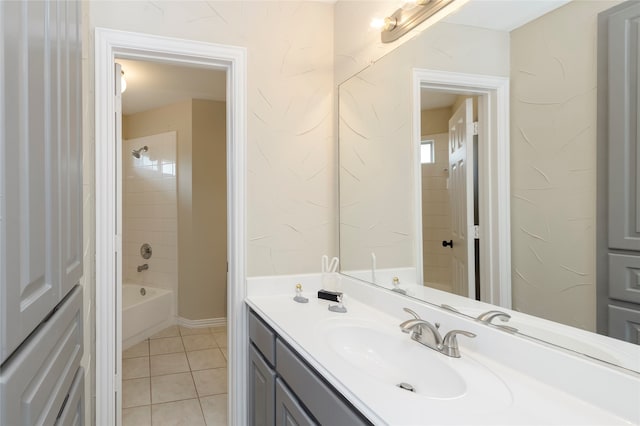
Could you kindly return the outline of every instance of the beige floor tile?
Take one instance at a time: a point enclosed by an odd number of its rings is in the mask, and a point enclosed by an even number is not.
[[[180,335],[179,331],[178,326],[171,326],[159,332],[152,336],[151,335],[151,339],[163,338],[170,337],[175,337]]]
[[[182,338],[186,351],[192,351],[211,348],[216,348],[217,346],[214,335],[210,334],[202,335],[197,335],[183,336]]]
[[[220,348],[222,353],[223,353],[223,357],[224,356],[226,361],[228,361],[228,348]]]
[[[221,333],[214,333],[213,335],[217,345],[221,348],[226,348],[227,346],[227,334],[228,333],[225,332]]]
[[[215,327],[209,327],[211,333],[218,333],[227,332],[227,327],[225,326],[217,326]]]
[[[154,355],[172,353],[183,352],[184,348],[181,337],[178,336],[174,337],[162,338],[154,339],[150,340],[150,355]]]
[[[154,355],[150,357],[150,368],[151,376],[155,376],[178,373],[186,372],[190,371],[188,360],[184,352],[171,354]]]
[[[227,368],[219,368],[217,369],[211,369],[196,371],[192,372],[198,394],[200,397],[218,394],[227,393]]]
[[[150,392],[150,378],[143,378],[139,379],[122,380],[122,404],[123,408],[128,408],[137,406],[148,405],[151,403]]]
[[[179,374],[174,374],[152,377],[151,380],[151,396],[153,404],[196,398],[197,395],[191,373],[177,373]]]
[[[181,326],[179,326],[179,330],[181,335],[183,336],[192,335],[211,334],[211,333],[208,327],[202,327],[192,328]]]
[[[220,349],[214,348],[196,351],[187,352],[187,355],[190,367],[192,371],[224,367],[226,366],[226,359],[223,355]]]
[[[220,394],[200,398],[200,402],[205,420],[207,426],[228,426],[227,403],[227,394]]]
[[[137,344],[122,352],[122,357],[123,359],[140,357],[145,356],[149,356],[149,340],[145,340]]]
[[[122,410],[122,422],[123,426],[151,426],[151,405],[145,405],[145,406],[126,408]]]
[[[144,357],[124,359],[122,361],[122,380],[130,379],[146,377],[150,377],[149,370],[149,356]]]
[[[181,401],[158,404],[154,404],[152,407],[153,426],[204,426],[205,424],[201,408],[197,399],[189,399]]]

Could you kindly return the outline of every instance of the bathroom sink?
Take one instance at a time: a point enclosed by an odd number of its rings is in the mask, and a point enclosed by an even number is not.
[[[409,340],[408,336],[397,330],[398,336],[393,336],[364,325],[351,325],[336,327],[327,336],[327,342],[330,348],[341,356],[355,368],[391,386],[397,386],[401,383],[409,384],[416,394],[434,398],[454,398],[463,395],[466,390],[466,385],[464,380],[457,371],[447,365],[445,356],[427,348],[422,347]]]
[[[492,389],[491,406],[503,406],[511,402],[511,394],[502,381],[487,368],[463,352],[461,358],[452,358],[424,346],[412,340],[397,327],[383,327],[370,321],[353,319],[347,320],[332,320],[326,321],[319,326],[318,331],[329,349],[347,363],[350,370],[359,373],[364,380],[371,380],[377,386],[383,387],[385,391],[404,392],[409,396],[443,400],[459,399],[474,396],[474,402],[485,401],[483,390]]]

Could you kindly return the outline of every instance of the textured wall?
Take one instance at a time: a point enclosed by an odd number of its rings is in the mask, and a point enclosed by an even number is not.
[[[151,2],[95,1],[90,6],[90,28],[101,27],[247,47],[248,58],[248,276],[318,271],[321,254],[335,254],[336,248],[334,187],[333,102],[333,4],[314,2],[209,2],[173,1]],[[90,116],[87,125],[94,126]]]
[[[615,5],[613,1],[575,1],[516,30],[511,33],[511,142],[513,307],[518,310],[592,331],[595,329],[596,105],[596,61],[597,13]]]

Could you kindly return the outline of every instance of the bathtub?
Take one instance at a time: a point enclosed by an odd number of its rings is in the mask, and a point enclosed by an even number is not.
[[[174,295],[172,291],[134,284],[124,283],[122,287],[122,344],[123,350],[128,348],[169,326],[176,323],[174,308]]]

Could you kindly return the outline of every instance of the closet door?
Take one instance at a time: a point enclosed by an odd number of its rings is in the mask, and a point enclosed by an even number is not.
[[[52,17],[58,18],[50,20],[51,28],[58,28],[57,34],[52,34],[52,41],[59,51],[53,56],[58,58],[60,77],[53,80],[58,82],[57,87],[60,91],[56,103],[51,111],[52,123],[59,123],[57,133],[59,140],[58,151],[59,173],[58,193],[59,197],[60,256],[61,274],[60,299],[79,281],[82,274],[82,183],[82,105],[81,42],[80,35],[81,27],[80,2],[71,1],[52,4]]]
[[[635,343],[640,342],[640,129],[640,2],[625,2],[601,13],[599,17],[599,96],[599,120],[598,125],[602,132],[601,142],[607,149],[599,152],[598,161],[608,158],[605,168],[601,162],[598,169],[599,193],[599,215],[607,215],[609,219],[600,221],[598,232],[598,331],[620,339]],[[606,223],[606,229],[601,228]]]
[[[81,87],[80,68],[81,52],[78,28],[80,21],[78,2],[22,1],[2,1],[0,5],[0,53],[3,65],[0,75],[0,353],[2,363],[52,310],[78,280],[82,271],[80,259],[82,253],[81,184]]]
[[[640,202],[639,189],[640,143],[639,112],[640,68],[639,64],[640,56],[640,3],[631,4],[609,17],[608,63],[609,89],[609,208],[609,248],[627,250],[640,251]]]

